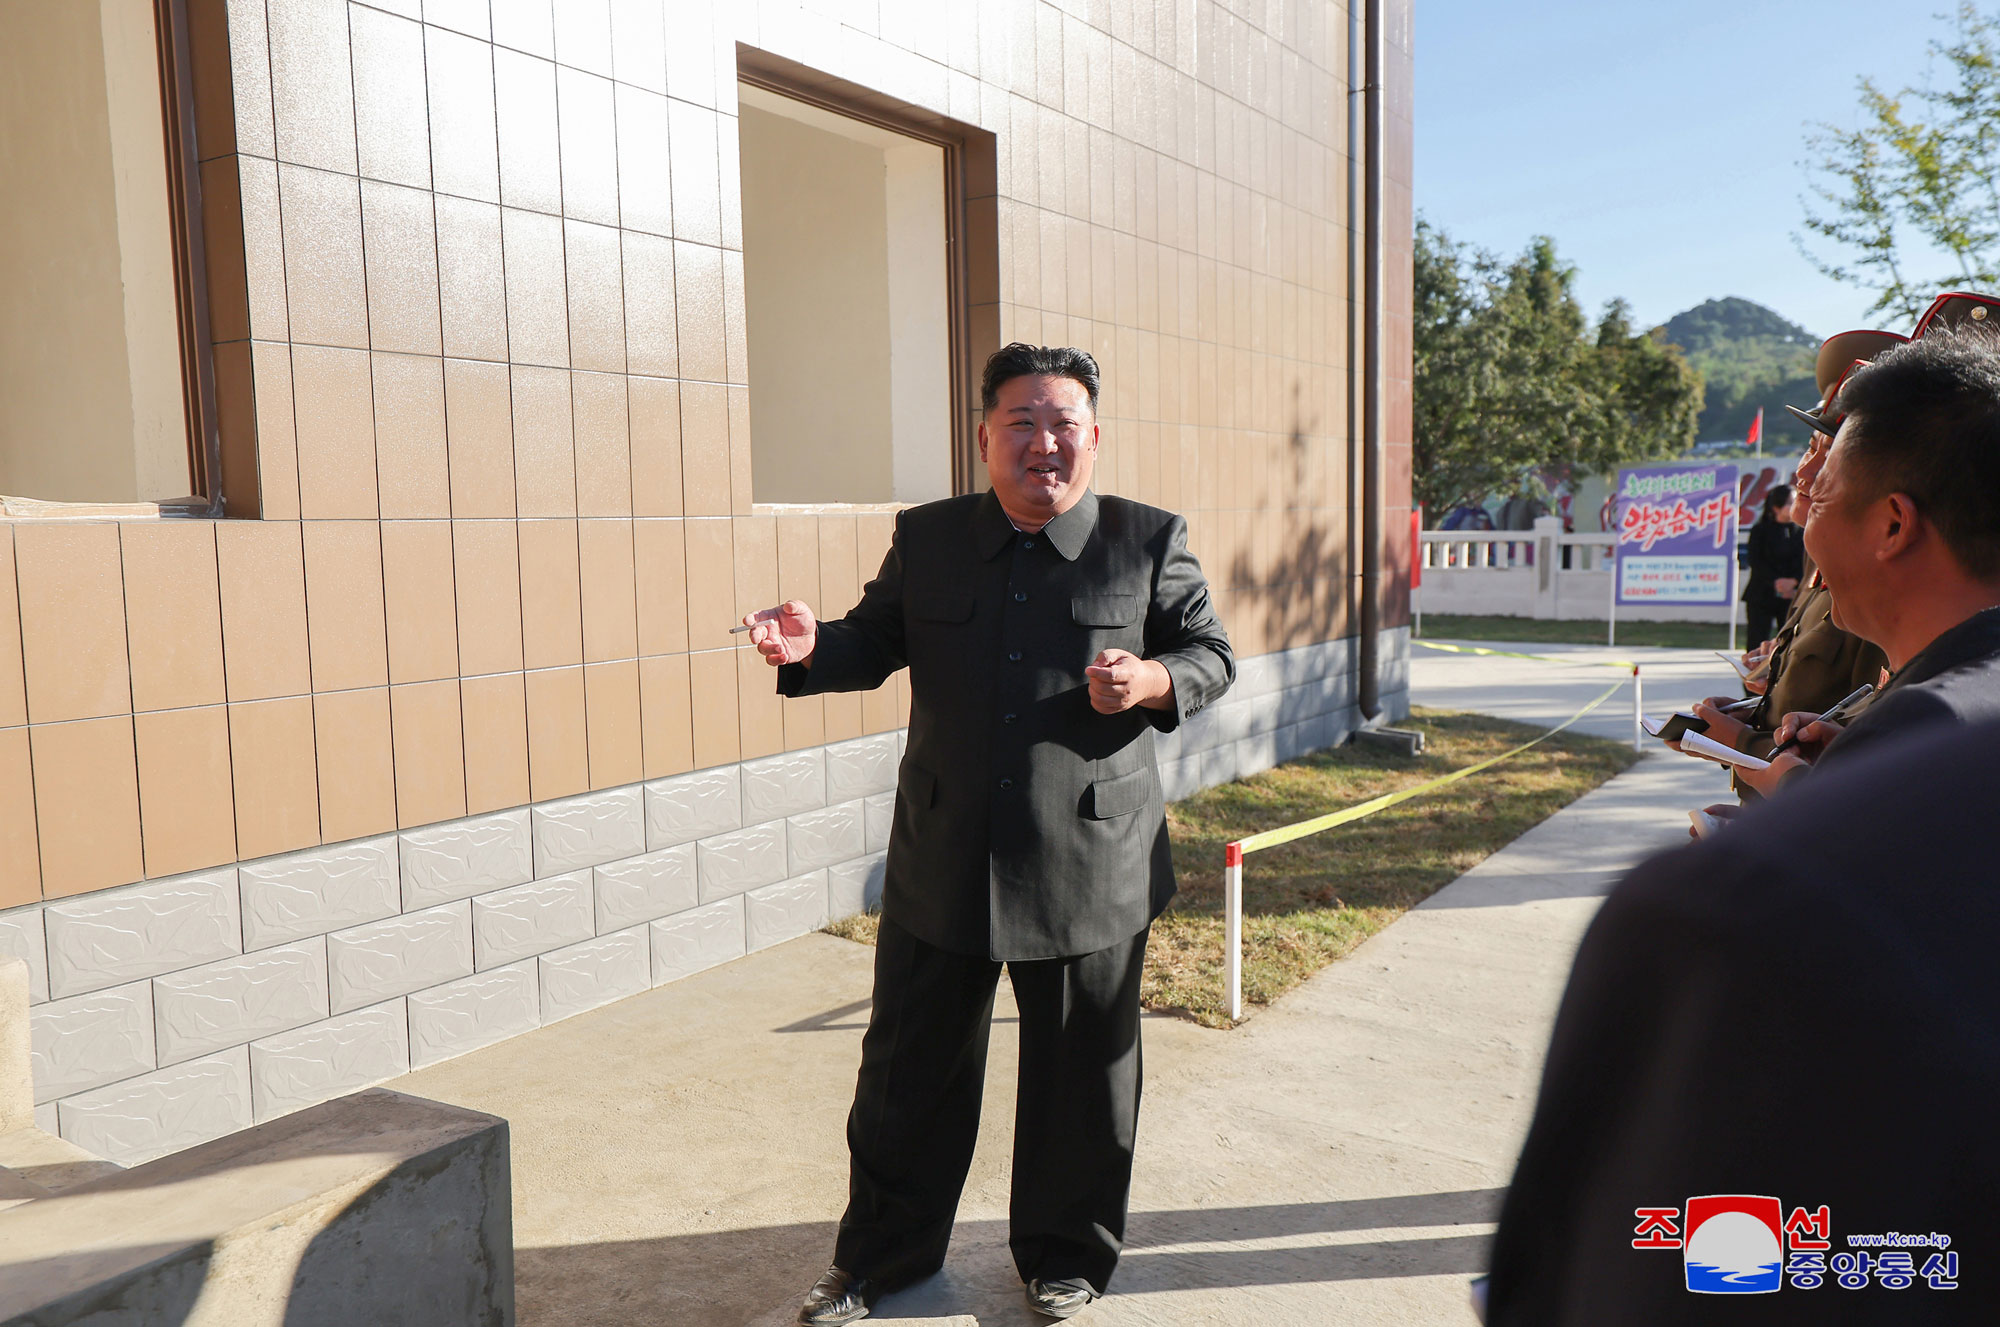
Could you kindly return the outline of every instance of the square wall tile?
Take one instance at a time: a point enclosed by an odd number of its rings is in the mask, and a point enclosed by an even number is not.
[[[447,433],[452,511],[456,517],[514,517],[516,510],[515,462],[509,372],[506,365],[447,358],[444,364]]]
[[[619,224],[619,186],[613,88],[610,79],[569,67],[557,70],[563,212],[565,216],[614,228]],[[614,253],[617,235],[610,235]],[[590,5],[562,7],[589,9]]]
[[[485,360],[504,360],[507,355],[505,284],[502,237],[499,208],[493,204],[439,194],[434,199],[442,341],[445,355]]]
[[[449,517],[452,513],[442,361],[436,357],[377,353],[372,358],[378,491],[382,518],[390,520]]]
[[[370,359],[365,351],[299,344],[292,348],[292,374],[296,413],[300,513],[308,519],[372,519],[379,514]]]
[[[449,521],[386,521],[381,527],[385,597],[387,609],[390,680],[396,683],[426,681],[458,676],[452,535]]]
[[[665,92],[666,40],[661,7],[650,0],[611,0],[611,55],[614,77],[622,84],[631,84],[658,92]]]
[[[729,452],[732,512],[740,516],[747,516],[753,511],[753,486],[749,394],[746,387],[733,385],[727,389],[726,398],[729,427]]]
[[[368,521],[312,521],[301,523],[305,559],[307,619],[313,690],[330,691],[386,685],[388,680],[381,551],[379,524]]]
[[[577,507],[580,516],[621,517],[632,515],[632,475],[629,439],[627,378],[621,373],[575,373],[572,379]]]
[[[530,669],[577,664],[582,661],[581,594],[577,522],[573,520],[522,520],[518,525],[525,662]]]
[[[628,411],[633,514],[640,516],[678,516],[683,511],[680,383],[664,379],[633,377],[628,380]]]
[[[425,67],[433,180],[439,193],[498,203],[499,187],[492,47],[485,42],[434,27],[425,28]]]
[[[523,805],[530,800],[528,769],[528,726],[524,675],[516,673],[463,679],[460,684],[464,738],[467,810],[473,814]]]
[[[320,694],[313,697],[322,842],[336,843],[397,828],[388,688]]]
[[[239,856],[245,860],[317,844],[321,841],[313,706],[309,697],[297,697],[228,706]]]
[[[425,92],[424,34],[421,24],[366,8],[350,10],[351,44],[359,170],[363,176],[428,190],[431,183],[428,120]]]
[[[14,526],[15,573],[18,580],[20,630],[29,719],[37,724],[107,716],[132,709],[118,525],[107,523],[24,523]]]
[[[637,660],[586,665],[584,672],[589,772],[592,789],[602,789],[639,782],[645,775],[643,766],[639,667]]]
[[[530,788],[534,802],[581,792],[589,787],[583,671],[579,666],[531,671],[526,676]]]
[[[672,235],[668,100],[656,91],[644,90],[621,78],[616,91],[618,194],[621,226],[628,232],[644,232],[652,236]],[[651,8],[653,23],[658,23],[660,15],[656,6],[633,6]]]
[[[677,774],[693,768],[692,714],[687,655],[675,655],[643,658],[639,661],[641,737],[645,777],[651,779]]]
[[[664,238],[628,231],[623,234],[624,338],[627,367],[634,373],[675,377],[679,370],[677,315],[674,285],[672,242]]]
[[[505,289],[510,356],[515,363],[561,367],[569,365],[569,340],[562,223],[559,218],[508,206],[502,209],[502,232],[507,274]]]
[[[225,707],[218,705],[136,715],[135,728],[145,875],[155,878],[230,863],[237,860],[228,718]]]
[[[370,345],[376,350],[435,356],[443,353],[433,197],[429,192],[365,180],[360,185],[364,237]]]
[[[738,723],[736,650],[711,650],[689,654],[694,760],[696,768],[736,762],[741,756],[741,736]]]
[[[236,701],[302,694],[310,689],[302,536],[299,523],[241,521],[216,524],[225,673],[229,700]]]
[[[556,70],[552,62],[502,47],[493,54],[498,129],[501,194],[505,206],[559,215],[562,201],[556,91]]]
[[[44,896],[65,896],[140,880],[144,874],[139,831],[138,788],[132,722],[130,716],[37,726],[29,730],[35,780],[35,804]]]
[[[718,247],[722,242],[717,116],[712,110],[675,99],[669,105],[673,213],[677,235],[701,245]]]
[[[408,828],[457,818],[466,815],[464,752],[458,680],[450,679],[391,688],[391,710],[398,825]]]
[[[688,647],[687,561],[681,521],[669,519],[643,519],[632,522],[638,653],[642,656],[684,653]]]
[[[225,699],[215,528],[207,522],[127,523],[119,527],[134,708],[141,711],[220,703]],[[0,593],[0,648],[6,644],[5,618],[12,596]],[[0,721],[4,721],[6,704],[0,697]]]
[[[683,378],[713,383],[726,383],[728,370],[725,341],[724,290],[721,250],[679,241],[675,243],[675,277],[679,360]],[[677,184],[682,174],[682,162],[678,158],[672,163]],[[676,221],[682,221],[677,190]]]
[[[356,169],[354,110],[350,65],[347,5],[341,0],[296,0],[278,6],[269,17],[270,68],[276,148],[279,159],[352,174]]]
[[[726,388],[717,384],[687,381],[680,388],[681,417],[680,452],[683,503],[687,516],[721,516],[730,514],[732,501],[730,475],[728,398]]]
[[[352,176],[280,164],[279,193],[285,251],[286,284],[291,336],[295,342],[366,349],[369,335],[359,184]]]
[[[454,521],[452,530],[459,658],[462,673],[467,676],[519,671],[523,668],[519,549],[515,523],[511,521]]]
[[[577,522],[584,659],[587,664],[637,656],[633,521],[617,519],[590,519]]]
[[[776,693],[776,671],[756,650],[740,649],[735,652],[738,669],[741,742],[741,757],[746,760],[785,751],[784,702]]]
[[[0,728],[25,724],[28,719],[22,664],[18,595],[13,533],[11,527],[0,527]]]
[[[40,864],[35,817],[34,787],[28,728],[0,728],[0,861],[8,864],[0,873],[0,909],[36,901],[42,897]]]
[[[516,366],[511,371],[513,423],[514,470],[519,512],[524,517],[567,516],[576,513],[576,456],[571,376],[566,370]]]
[[[254,412],[254,455],[260,516],[266,520],[297,520],[300,510],[295,402],[290,344],[258,342],[250,346]]]
[[[696,650],[732,648],[741,637],[728,634],[738,620],[731,521],[719,519],[688,519],[682,523],[686,557],[686,585],[689,647]]]

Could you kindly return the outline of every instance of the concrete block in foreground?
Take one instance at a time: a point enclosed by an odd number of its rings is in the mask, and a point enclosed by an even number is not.
[[[511,1327],[514,1318],[508,1123],[498,1117],[374,1088],[305,1110],[51,1197],[0,1212],[0,1327],[135,1327],[196,1322],[234,1327],[391,1327]]]

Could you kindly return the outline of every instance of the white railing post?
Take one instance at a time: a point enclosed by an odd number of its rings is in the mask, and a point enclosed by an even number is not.
[[[1632,667],[1633,699],[1633,743],[1635,752],[1643,754],[1643,730],[1641,720],[1643,707],[1641,669],[1639,664],[1635,662]]]
[[[1242,1015],[1242,892],[1243,853],[1240,842],[1231,842],[1225,846],[1225,870],[1224,874],[1226,971],[1228,1009],[1232,1022],[1240,1020]]]

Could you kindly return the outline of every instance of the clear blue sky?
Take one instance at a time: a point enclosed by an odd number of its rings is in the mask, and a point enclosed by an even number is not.
[[[1653,325],[1708,298],[1735,294],[1765,304],[1821,336],[1862,324],[1870,294],[1823,278],[1798,252],[1791,238],[1801,227],[1809,123],[1859,124],[1856,78],[1866,74],[1892,90],[1923,79],[1927,41],[1949,30],[1929,17],[1952,0],[1653,0],[1545,0],[1529,5],[1482,0],[1416,0],[1416,207],[1453,236],[1509,255],[1543,232],[1579,270],[1578,293],[1591,314],[1614,295],[1628,299],[1640,325]]]

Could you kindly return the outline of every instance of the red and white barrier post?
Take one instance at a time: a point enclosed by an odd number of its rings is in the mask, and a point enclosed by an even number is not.
[[[1226,974],[1229,1015],[1233,1022],[1241,1019],[1242,1011],[1242,898],[1243,854],[1241,841],[1226,844],[1224,879]]]

